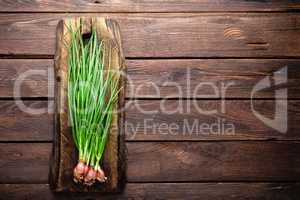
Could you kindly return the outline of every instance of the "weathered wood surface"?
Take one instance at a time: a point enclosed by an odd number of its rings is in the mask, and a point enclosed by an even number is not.
[[[53,61],[48,59],[47,60],[23,59],[0,59],[0,97],[45,97],[54,96],[53,91],[48,91],[53,85],[54,81],[52,75],[54,70],[53,67]],[[14,96],[14,89],[17,85],[16,82],[19,81],[21,85],[20,94],[16,93]],[[51,81],[48,83],[50,77]]]
[[[56,1],[54,0],[41,0],[37,2],[22,0],[17,1],[13,0],[0,0],[0,12],[194,12],[209,11],[211,12],[218,11],[222,12],[227,11],[261,11],[265,12],[270,11],[296,11],[300,9],[300,3],[292,0],[272,0],[256,1],[238,0],[234,1],[226,0],[187,0],[179,1],[181,0],[169,1],[161,0],[153,1],[145,0],[141,1],[127,0],[86,0],[88,1],[76,0],[71,1],[65,0]]]
[[[197,101],[189,100],[174,100],[162,101],[138,100],[128,106],[126,117],[126,138],[133,141],[140,140],[175,140],[179,141],[184,140],[228,140],[283,139],[287,139],[291,140],[299,138],[300,109],[298,100],[292,101],[288,101],[287,122],[287,133],[278,132],[273,128],[269,127],[254,115],[251,104],[257,113],[273,120],[275,114],[276,106],[283,107],[287,100],[259,100],[255,101],[245,100],[227,100],[223,101],[207,100],[201,100]],[[285,123],[283,120],[276,123]]]
[[[197,98],[251,98],[251,93],[255,85],[262,79],[268,76],[272,79],[277,80],[283,80],[285,75],[282,73],[279,75],[274,76],[274,73],[287,66],[287,83],[279,85],[281,88],[286,87],[289,91],[288,98],[298,98],[300,94],[298,90],[300,85],[299,64],[299,60],[283,59],[213,59],[195,59],[189,60],[185,59],[175,60],[165,60],[132,60],[128,61],[128,71],[129,79],[127,88],[127,97],[143,98],[172,97]],[[255,98],[274,98],[274,92],[279,87],[273,86],[257,92],[252,96]]]
[[[124,133],[127,141],[170,141],[193,140],[197,141],[210,140],[300,140],[300,135],[298,130],[300,125],[300,104],[299,100],[288,100],[288,128],[286,133],[281,133],[267,126],[254,115],[251,109],[251,104],[250,100],[227,100],[224,102],[225,114],[221,111],[222,101],[216,100],[198,100],[194,102],[187,100],[169,100],[163,103],[165,110],[160,109],[161,101],[143,100],[129,103],[126,111]],[[0,101],[0,107],[2,111],[0,114],[1,127],[0,125],[0,141],[32,141],[36,142],[41,141],[52,141],[53,121],[52,117],[53,109],[51,107],[53,102],[37,101],[26,101],[25,104],[30,108],[49,108],[50,113],[45,113],[37,115],[27,114],[21,111],[19,107],[12,101]],[[256,111],[266,117],[272,118],[275,110],[276,101],[272,100],[257,100],[252,102]],[[202,123],[211,124],[220,124],[220,128],[209,131],[206,129],[199,129]],[[235,128],[234,134],[225,130],[229,123],[233,124]],[[217,113],[208,115],[205,111],[216,109]],[[177,112],[169,114],[167,112],[173,109]],[[156,113],[145,113],[142,111],[153,111]],[[283,100],[278,100],[279,105],[283,104]],[[177,109],[181,104],[183,111]],[[173,128],[168,130],[165,125]],[[173,126],[176,122],[176,127]],[[191,110],[189,113],[187,109]],[[223,123],[224,129],[222,129]]]
[[[259,81],[268,76],[271,78],[283,79],[283,73],[278,77],[274,77],[274,73],[282,68],[287,67],[287,83],[283,85],[281,83],[280,88],[286,87],[288,90],[288,98],[300,98],[300,61],[296,59],[197,59],[167,59],[159,60],[152,59],[148,60],[126,60],[128,78],[126,90],[126,98],[159,98],[164,97],[205,98],[218,98],[222,97],[231,98],[250,98],[252,89]],[[15,84],[15,80],[21,79],[24,72],[29,73],[38,71],[39,75],[31,75],[27,76],[22,84],[20,97],[49,97],[53,98],[54,94],[52,87],[54,82],[53,71],[53,64],[52,60],[46,59],[0,59],[0,97],[13,97]],[[275,91],[278,87],[272,87],[259,91],[254,94],[254,98],[274,98]],[[217,92],[213,89],[217,87]]]
[[[225,181],[297,181],[300,177],[300,168],[298,167],[300,163],[300,143],[295,141],[261,142],[248,141],[246,142],[150,142],[126,143],[128,153],[127,158],[127,178],[128,182],[179,182],[216,181],[220,182]],[[48,183],[49,155],[52,147],[51,143],[25,143],[5,144],[1,143],[0,146],[0,183]]]
[[[87,16],[106,16],[115,19],[119,22],[121,28],[123,39],[124,55],[127,57],[241,57],[300,57],[300,43],[299,39],[300,31],[299,25],[300,17],[300,13],[249,13],[227,14],[215,14],[207,13],[203,14],[193,13],[163,13],[125,14],[121,13],[115,14],[85,14]],[[55,30],[58,20],[64,17],[82,16],[83,14],[0,14],[0,54],[11,55],[53,55],[55,44]]]
[[[297,166],[300,164],[300,160],[297,156],[300,151],[300,142],[211,142],[191,143],[187,142],[177,143],[142,143],[131,143],[127,144],[128,152],[128,167],[127,176],[129,181],[147,182],[190,181],[213,181],[217,180],[236,181],[244,180],[253,181],[270,181],[299,180],[300,176],[300,170]]]
[[[175,0],[169,1],[99,0],[63,0],[59,1],[49,0],[30,1],[24,0],[0,0],[0,57],[5,59],[0,60],[0,123],[0,199],[199,199],[216,200],[231,199],[235,200],[254,199],[267,200],[271,199],[290,200],[298,200],[300,195],[299,174],[299,101],[290,99],[299,98],[299,70],[297,70],[300,56],[299,2],[291,0],[267,0],[261,1],[233,0]],[[169,96],[191,98],[183,85],[184,94],[179,95],[174,87],[164,85],[164,81],[174,81],[182,85],[186,74],[186,68],[191,67],[191,84],[193,88],[197,82],[211,81],[217,84],[233,81],[237,84],[227,89],[226,96],[237,100],[226,100],[227,113],[209,116],[200,114],[195,111],[188,113],[163,114],[160,110],[157,114],[143,114],[133,107],[129,107],[126,113],[126,123],[139,124],[145,119],[150,119],[159,124],[176,122],[181,126],[176,137],[169,134],[147,134],[139,128],[134,138],[126,127],[129,166],[127,173],[130,177],[123,193],[111,196],[76,194],[54,194],[50,191],[47,177],[52,138],[53,122],[51,114],[33,115],[23,113],[12,101],[13,83],[17,76],[28,69],[47,70],[48,65],[52,69],[55,46],[55,28],[61,17],[84,16],[108,16],[117,20],[120,24],[123,37],[124,51],[127,61],[129,76],[136,87],[142,84],[148,85],[151,80],[158,85],[161,92],[160,97]],[[289,91],[288,133],[281,134],[259,122],[250,110],[249,95],[254,84],[262,78],[272,73],[287,64],[289,68],[287,87]],[[206,122],[210,123],[219,116],[233,122],[237,125],[236,134],[232,136],[216,135],[182,135],[182,120]],[[21,89],[21,97],[31,97],[24,103],[32,108],[46,108],[48,102],[45,97],[53,98],[47,87],[48,76],[29,76]],[[159,101],[149,100],[158,97],[151,87],[146,86],[138,91],[127,88],[126,98],[132,97],[146,99],[137,101],[143,108],[149,109],[158,108]],[[271,117],[275,106],[274,95],[275,86],[256,94],[256,98],[267,98],[271,100],[259,100],[256,108],[260,114]],[[217,99],[213,101],[203,99],[196,102],[208,109],[221,106],[221,101]],[[178,100],[166,101],[169,108],[176,106]],[[211,91],[202,87],[198,94],[207,93]],[[251,140],[292,140],[294,141],[253,141]],[[203,58],[201,59],[183,59],[181,58]],[[47,58],[41,60],[34,58]]]
[[[0,143],[0,175],[1,173],[0,183],[44,183],[48,182],[49,166],[49,160],[52,147],[52,143]]]
[[[111,200],[123,200],[127,199],[138,200],[145,199],[149,200],[166,199],[183,200],[181,199],[190,200],[197,200],[201,199],[210,200],[224,200],[224,197],[233,200],[256,199],[269,199],[292,200],[298,200],[300,193],[299,189],[300,185],[299,183],[136,183],[128,183],[123,193],[118,195],[110,195],[100,196],[96,194],[75,194],[71,195],[61,194],[52,194],[47,184],[2,184],[0,188],[1,197],[0,198],[4,200],[8,199],[12,200],[27,199],[48,200],[61,199],[71,199],[84,200],[88,199]]]
[[[86,34],[91,32],[92,18],[70,18],[60,21],[57,28],[57,46],[55,58],[55,76],[57,80],[55,92],[55,107],[54,111],[55,121],[55,127],[52,160],[50,166],[50,185],[53,190],[59,192],[63,191],[82,192],[116,192],[120,190],[123,182],[124,160],[123,137],[123,122],[124,118],[122,113],[117,112],[118,109],[123,107],[124,91],[119,92],[119,97],[113,108],[115,113],[113,117],[112,126],[105,149],[102,167],[106,174],[108,181],[102,184],[98,183],[90,187],[74,183],[73,178],[73,170],[78,160],[76,149],[74,144],[68,117],[67,93],[68,67],[67,61],[68,53],[67,47],[68,47],[70,40],[69,28],[71,26],[74,31],[80,29],[80,34]],[[95,18],[96,22],[98,38],[109,43],[105,43],[104,48],[111,44],[112,49],[110,55],[105,54],[104,56],[111,56],[111,64],[114,70],[120,71],[125,70],[124,60],[122,50],[121,41],[118,24],[114,21],[110,19],[100,18]],[[105,67],[109,65],[110,59],[106,59]],[[123,83],[119,87],[123,87]]]
[[[50,114],[47,114],[48,102],[46,101],[25,101],[23,102],[28,109],[43,109],[45,114],[39,114],[35,115],[24,112],[15,104],[19,102],[0,100],[0,106],[0,140],[1,142],[8,141],[52,141],[53,137],[53,119]],[[50,112],[53,112],[53,105],[51,108],[51,101],[49,104]]]

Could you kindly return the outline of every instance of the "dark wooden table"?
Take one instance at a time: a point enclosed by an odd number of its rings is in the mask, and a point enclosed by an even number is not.
[[[300,74],[299,70],[300,64],[300,3],[292,0],[268,0],[264,1],[228,0],[187,0],[179,1],[90,0],[65,0],[57,1],[51,0],[29,1],[0,0],[0,158],[0,199],[103,199],[103,196],[96,195],[52,194],[48,187],[49,157],[52,148],[53,128],[52,108],[53,96],[51,88],[54,81],[52,77],[47,75],[53,73],[53,57],[55,45],[55,30],[58,20],[65,17],[80,16],[108,16],[117,20],[120,24],[129,77],[134,88],[127,88],[127,102],[133,101],[145,110],[158,110],[154,113],[144,113],[131,104],[126,110],[126,122],[137,128],[134,134],[131,127],[126,127],[127,165],[127,184],[122,194],[105,196],[109,199],[201,199],[210,200],[233,199],[274,199],[297,200],[300,195],[300,136],[299,131],[300,125]],[[271,87],[255,94],[254,99],[250,99],[252,89],[261,80],[268,76],[275,80],[274,73],[284,66],[288,66],[288,81],[284,87],[288,88],[287,99],[274,99],[278,87]],[[253,114],[251,107],[251,102],[255,104],[255,110],[264,116],[273,117],[276,103],[288,103],[288,131],[283,134],[266,125]],[[185,122],[214,123],[218,117],[235,125],[235,134],[199,134],[195,129],[188,134],[184,131]],[[33,115],[21,111],[14,99],[14,82],[27,70],[38,70],[39,75],[28,76],[22,84],[20,97],[29,108],[48,108],[49,113]],[[153,124],[176,124],[180,127],[172,134],[165,130],[159,133],[157,129],[145,132],[143,123],[146,118]],[[203,87],[197,88],[198,84],[210,82],[222,89],[222,84],[235,83],[226,89],[225,99],[211,94],[211,88]],[[167,109],[174,110],[180,104],[185,108],[172,113],[167,113],[160,109],[163,97],[169,97],[163,103]],[[204,109],[215,108],[218,112],[211,114],[198,112],[194,105]],[[174,85],[164,84],[168,82],[174,82],[182,87],[181,94]],[[151,86],[153,82],[160,88],[160,95]],[[197,89],[196,99],[191,92]],[[220,110],[225,104],[226,112]]]

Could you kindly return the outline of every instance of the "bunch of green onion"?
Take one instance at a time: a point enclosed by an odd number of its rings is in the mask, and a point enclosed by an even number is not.
[[[84,39],[80,33],[79,29],[75,30],[69,27],[68,59],[68,108],[69,120],[71,124],[73,139],[79,155],[78,162],[74,169],[73,173],[75,182],[80,182],[87,185],[92,185],[97,180],[104,183],[107,179],[100,165],[104,152],[113,118],[113,111],[114,103],[118,96],[119,90],[119,73],[112,71],[111,60],[112,48],[107,41],[102,41],[97,38],[97,33],[95,24],[93,24],[89,40]]]

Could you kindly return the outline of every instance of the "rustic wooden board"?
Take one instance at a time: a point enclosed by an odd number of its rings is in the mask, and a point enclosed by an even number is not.
[[[127,174],[127,178],[128,182],[136,183],[161,182],[179,182],[216,181],[220,182],[225,181],[256,181],[260,182],[277,181],[299,181],[300,177],[300,145],[299,141],[245,141],[241,142],[127,142],[126,145],[128,149]],[[49,155],[52,147],[51,143],[14,143],[13,145],[0,143],[0,179],[0,183],[48,183],[48,178],[47,174],[49,167]]]
[[[202,14],[196,13],[154,13],[134,14],[120,13],[116,14],[98,13],[93,15],[112,18],[118,21],[122,30],[125,57],[219,57],[276,57],[280,58],[287,57],[300,57],[300,39],[299,41],[300,30],[299,25],[300,17],[300,13],[244,13],[226,14],[206,13]],[[68,16],[83,16],[79,14],[0,14],[0,54],[13,55],[53,55],[55,47],[55,29],[59,19]]]
[[[124,130],[125,138],[128,141],[172,141],[191,140],[195,141],[216,140],[300,140],[300,135],[298,130],[300,125],[300,100],[288,100],[288,128],[287,133],[281,133],[263,124],[260,120],[256,118],[251,110],[251,104],[250,100],[225,100],[226,115],[219,112],[223,101],[215,100],[198,100],[194,103],[201,108],[214,109],[218,109],[218,113],[209,115],[197,111],[193,101],[190,101],[191,107],[188,106],[188,100],[169,100],[164,103],[167,109],[176,108],[179,104],[183,105],[184,111],[171,114],[164,113],[160,108],[160,101],[146,100],[138,100],[135,104],[130,104],[126,110],[125,122],[127,123]],[[0,107],[2,111],[0,114],[0,120],[1,124],[0,129],[0,142],[11,141],[28,141],[37,142],[39,141],[48,142],[52,141],[53,121],[51,114],[32,115],[21,112],[14,101],[0,101]],[[198,124],[205,123],[216,123],[218,116],[235,125],[235,134],[231,135],[219,134],[208,134],[197,132],[197,129],[191,129],[195,119]],[[266,117],[273,117],[275,102],[274,100],[256,100],[253,104],[257,112]],[[172,124],[177,123],[179,129],[172,129],[172,134],[165,130],[159,132],[155,129],[147,129],[144,132],[144,119],[150,125]],[[30,108],[47,108],[49,102],[50,112],[53,111],[51,102],[41,101],[26,101],[25,104]],[[192,131],[188,132],[184,131],[184,119]],[[154,114],[141,112],[138,108],[150,111],[158,111]],[[191,109],[191,112],[187,112],[187,108]]]
[[[192,93],[199,84],[209,83],[214,84],[220,90],[230,84],[226,89],[225,97],[230,98],[250,98],[252,89],[259,81],[267,76],[274,78],[274,72],[286,66],[288,67],[288,82],[284,85],[288,90],[288,98],[300,98],[300,76],[299,72],[300,60],[296,59],[162,59],[138,60],[126,60],[128,78],[126,90],[126,98],[145,98],[178,97],[191,98],[196,97],[199,98],[219,98],[221,94],[216,97],[212,87],[208,86],[198,87],[195,97]],[[46,75],[36,75],[27,77],[22,84],[21,91],[21,97],[49,97],[53,98],[54,94],[50,87],[53,85],[54,79],[51,75],[53,68],[53,62],[49,59],[0,59],[0,97],[13,97],[14,82],[18,76],[27,70],[40,70]],[[274,93],[277,87],[272,87],[255,93],[254,98],[274,98]],[[176,86],[170,84],[174,83],[181,87],[181,93]],[[159,90],[159,94],[154,88],[152,84],[155,84]],[[281,89],[284,86],[280,85]]]
[[[93,0],[89,1],[75,0],[71,1],[67,0],[54,1],[56,0],[40,0],[36,2],[21,0],[17,1],[13,0],[2,0],[0,3],[0,12],[198,12],[203,11],[207,12],[222,11],[220,12],[229,11],[272,11],[296,11],[300,9],[300,3],[292,0],[269,0],[257,1],[237,0],[233,1],[229,0],[177,0],[167,1],[163,0],[149,1],[145,0],[141,1],[127,0]]]
[[[55,117],[55,125],[54,140],[53,155],[50,168],[50,185],[52,189],[58,192],[62,191],[83,192],[118,192],[121,188],[124,179],[123,175],[125,163],[123,139],[123,124],[124,114],[116,111],[123,107],[124,100],[124,82],[120,80],[120,85],[123,89],[119,94],[119,98],[114,107],[114,113],[112,124],[104,154],[103,162],[102,166],[108,179],[104,184],[97,183],[90,187],[77,184],[73,182],[73,171],[78,159],[70,128],[68,124],[67,87],[67,73],[68,69],[67,60],[67,48],[69,40],[69,26],[72,26],[73,30],[80,29],[82,35],[90,33],[91,31],[92,18],[71,18],[60,21],[57,28],[57,46],[55,58],[55,65],[56,89],[55,102],[56,102],[54,115]],[[120,34],[118,24],[113,20],[102,18],[95,18],[96,22],[98,38],[102,40],[109,41],[108,45],[112,45],[111,66],[116,70],[121,71],[125,70],[124,60],[122,50]],[[109,59],[104,59],[108,62]]]
[[[224,183],[221,182],[217,183],[136,183],[129,183],[122,194],[114,195],[100,196],[96,194],[57,195],[51,193],[47,184],[2,184],[0,188],[1,197],[4,199],[17,200],[25,198],[30,199],[39,199],[43,196],[43,200],[65,199],[84,200],[88,199],[111,200],[111,199],[118,200],[133,199],[131,200],[145,199],[149,200],[166,199],[174,199],[179,200],[183,199],[188,200],[197,200],[201,199],[210,200],[223,200],[229,196],[231,200],[256,199],[269,199],[292,200],[298,200],[300,193],[299,189],[300,185],[299,183]]]

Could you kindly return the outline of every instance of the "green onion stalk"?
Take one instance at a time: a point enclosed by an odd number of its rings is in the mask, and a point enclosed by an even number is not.
[[[104,152],[113,118],[113,109],[114,103],[118,96],[119,90],[119,74],[112,70],[111,58],[112,50],[110,43],[106,41],[102,41],[97,38],[96,26],[93,23],[90,38],[87,40],[82,37],[79,30],[75,30],[68,26],[70,36],[68,46],[68,100],[68,107],[69,121],[71,125],[73,139],[78,152],[78,162],[74,169],[73,174],[75,182],[80,182],[87,185],[91,185],[97,181],[104,183],[107,179],[103,170],[100,165]]]

